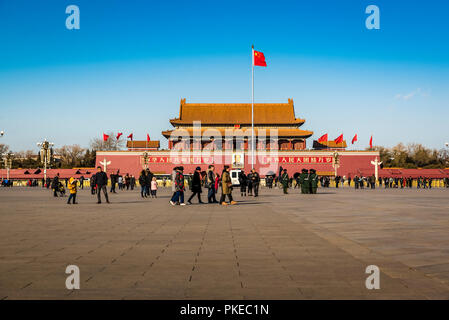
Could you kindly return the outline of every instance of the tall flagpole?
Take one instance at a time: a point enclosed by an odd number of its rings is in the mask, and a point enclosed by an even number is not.
[[[251,159],[252,157],[251,164],[251,168],[254,169],[254,45],[252,45],[252,107],[251,111],[252,123],[252,132],[251,149],[252,147],[251,154]]]

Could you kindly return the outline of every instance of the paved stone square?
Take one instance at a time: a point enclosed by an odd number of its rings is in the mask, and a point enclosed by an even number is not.
[[[240,204],[226,207],[210,204],[171,207],[168,203],[171,190],[160,188],[158,199],[141,199],[138,191],[124,191],[110,196],[112,203],[98,205],[88,190],[80,190],[77,205],[65,205],[66,198],[53,198],[50,191],[39,188],[18,188],[0,190],[0,299],[449,299],[449,190],[389,190],[319,189],[317,195],[301,195],[298,190],[290,190],[290,194],[282,195],[282,190],[262,188],[260,197],[241,198],[236,189],[233,194]],[[81,276],[81,289],[69,291],[65,287],[66,265],[78,265]],[[381,270],[380,290],[367,290],[365,267],[376,264]]]

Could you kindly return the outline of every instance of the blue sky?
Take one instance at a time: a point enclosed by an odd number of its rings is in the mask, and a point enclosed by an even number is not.
[[[373,133],[375,145],[393,146],[399,142],[417,142],[433,148],[441,148],[449,138],[449,2],[444,0],[410,1],[359,1],[353,0],[331,1],[220,1],[50,0],[35,1],[19,0],[0,0],[0,130],[7,132],[0,142],[8,144],[14,151],[29,149],[37,150],[35,143],[45,138],[59,146],[76,143],[88,147],[90,139],[108,131],[134,132],[135,139],[145,139],[146,133],[166,146],[166,141],[159,132],[171,128],[168,119],[178,116],[180,98],[195,102],[251,102],[251,43],[266,55],[268,68],[256,68],[255,102],[278,102],[293,98],[297,117],[307,119],[302,128],[314,131],[314,139],[328,132],[331,139],[343,133],[348,141],[357,132],[360,141],[353,148],[364,149]],[[369,30],[365,28],[366,8],[371,3],[380,8],[380,30]],[[67,30],[65,8],[72,3],[80,7],[80,30]]]

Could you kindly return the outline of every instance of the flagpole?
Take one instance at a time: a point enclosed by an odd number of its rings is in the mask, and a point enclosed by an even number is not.
[[[252,45],[252,107],[251,111],[252,123],[252,129],[251,152],[251,159],[252,157],[251,164],[251,168],[254,169],[254,45]]]

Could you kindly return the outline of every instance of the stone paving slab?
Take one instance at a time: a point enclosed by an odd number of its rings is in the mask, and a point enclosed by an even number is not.
[[[236,193],[237,206],[197,205],[171,207],[168,203],[171,191],[161,188],[158,199],[141,199],[137,190],[110,195],[111,203],[98,205],[86,189],[78,194],[78,205],[65,205],[66,198],[53,198],[49,191],[38,188],[0,188],[0,299],[449,299],[449,190],[386,190],[320,189],[318,195],[300,195],[297,189],[284,196],[280,190],[262,188],[260,198],[242,198]],[[78,265],[81,275],[81,289],[70,291],[65,288],[65,267],[72,264]],[[367,265],[377,265],[381,271],[381,289],[368,291],[365,286]]]

